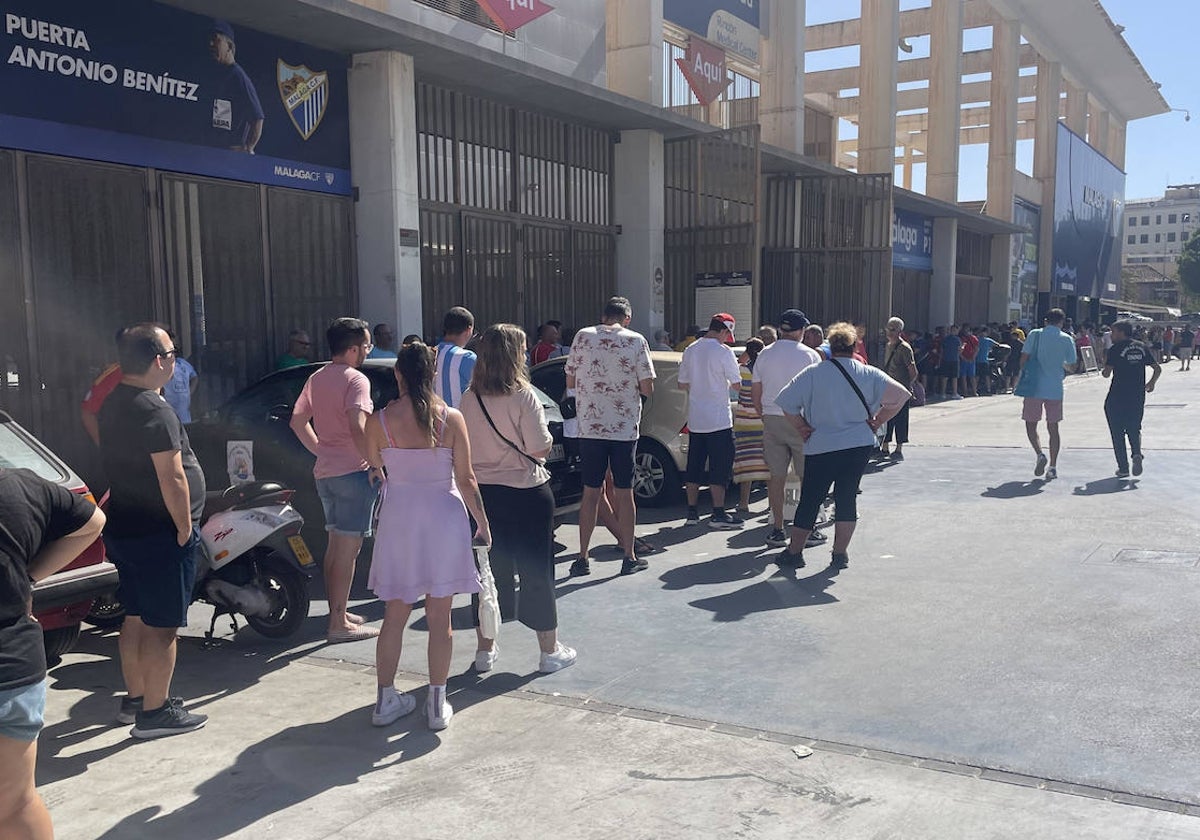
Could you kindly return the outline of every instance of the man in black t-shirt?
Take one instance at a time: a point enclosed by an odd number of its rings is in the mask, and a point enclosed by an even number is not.
[[[158,391],[172,378],[176,351],[167,332],[150,323],[127,328],[117,343],[123,379],[102,406],[98,419],[102,462],[111,483],[105,544],[120,577],[119,597],[127,612],[118,644],[127,692],[118,715],[118,722],[135,724],[130,733],[137,738],[153,738],[200,729],[207,717],[190,713],[168,696],[175,660],[177,629],[186,625],[200,543],[196,526],[204,508],[205,480],[182,423]]]
[[[1111,434],[1118,468],[1116,474],[1120,478],[1128,477],[1130,473],[1129,457],[1132,456],[1132,475],[1139,476],[1143,470],[1143,455],[1141,449],[1141,430],[1146,394],[1152,392],[1161,374],[1161,368],[1154,351],[1141,342],[1132,338],[1134,327],[1130,321],[1117,321],[1111,327],[1113,343],[1107,354],[1102,374],[1113,379],[1105,404],[1105,412]],[[1145,367],[1153,368],[1152,377],[1147,384],[1145,377]],[[1126,450],[1126,436],[1129,442],[1130,454]]]
[[[1177,336],[1177,351],[1181,364],[1179,371],[1190,370],[1190,362],[1192,358],[1195,341],[1195,332],[1193,328],[1190,324],[1185,324]]]
[[[95,541],[104,526],[105,516],[89,501],[29,471],[0,468],[0,825],[19,837],[52,838],[51,818],[35,788],[36,740],[42,726],[46,694],[46,660],[41,629],[31,614],[32,584],[65,567]]]

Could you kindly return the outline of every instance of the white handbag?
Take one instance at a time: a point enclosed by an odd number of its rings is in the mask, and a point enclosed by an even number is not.
[[[487,546],[475,546],[474,548],[481,588],[479,595],[479,612],[480,630],[484,638],[494,640],[498,637],[501,621],[501,617],[495,580],[490,567],[489,550]]]

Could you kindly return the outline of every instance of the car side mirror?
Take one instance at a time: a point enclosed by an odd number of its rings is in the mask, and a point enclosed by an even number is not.
[[[279,422],[286,423],[290,422],[292,411],[290,407],[281,404],[272,407],[267,414],[267,420],[270,422]]]

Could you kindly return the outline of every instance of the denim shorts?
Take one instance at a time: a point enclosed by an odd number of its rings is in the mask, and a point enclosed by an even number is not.
[[[176,532],[171,530],[138,537],[118,537],[106,534],[103,539],[109,558],[117,568],[119,576],[118,598],[124,607],[127,615],[138,617],[147,626],[162,628],[186,627],[196,573],[196,564],[201,547],[198,532],[193,528],[192,537],[183,547],[178,545]]]
[[[46,688],[47,682],[44,678],[37,683],[12,689],[0,690],[0,736],[24,742],[34,742],[43,726],[43,719],[46,697]]]
[[[327,531],[353,537],[370,537],[372,533],[372,521],[379,490],[371,484],[367,470],[337,476],[315,479],[316,487],[322,504]]]

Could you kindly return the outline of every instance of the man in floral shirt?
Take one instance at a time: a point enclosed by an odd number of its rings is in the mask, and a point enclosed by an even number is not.
[[[590,571],[588,554],[591,536],[596,524],[598,506],[606,474],[612,470],[618,536],[625,555],[620,573],[629,574],[648,568],[647,561],[636,557],[634,545],[634,507],[633,484],[634,462],[643,402],[653,391],[655,374],[646,339],[640,334],[628,329],[632,314],[629,300],[615,296],[606,304],[602,324],[579,331],[575,336],[566,366],[568,396],[576,400],[578,429],[584,491],[579,514],[580,555],[570,568],[573,575],[587,575]]]

